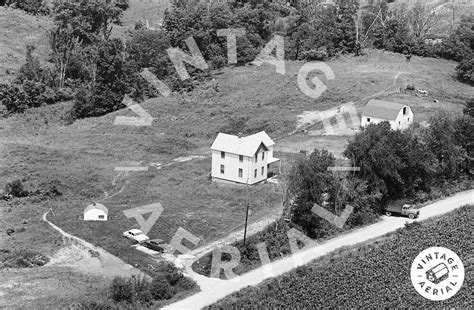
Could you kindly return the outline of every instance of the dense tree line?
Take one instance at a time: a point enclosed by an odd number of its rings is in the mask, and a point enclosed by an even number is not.
[[[218,35],[217,30],[229,28],[243,28],[246,32],[237,37],[237,66],[253,61],[263,47],[276,34],[285,37],[285,55],[287,59],[308,60],[323,60],[345,53],[361,54],[366,46],[402,53],[444,58],[458,61],[457,76],[461,81],[473,83],[473,37],[474,17],[463,18],[451,35],[439,44],[426,44],[430,30],[437,24],[439,16],[420,4],[410,7],[397,7],[390,9],[385,0],[361,8],[357,0],[335,0],[333,5],[324,5],[323,1],[293,1],[291,6],[265,1],[239,1],[232,3],[201,5],[196,1],[174,0],[171,8],[166,11],[163,24],[159,29],[149,29],[140,20],[122,41],[111,36],[113,26],[121,24],[122,14],[128,7],[128,1],[81,0],[77,1],[57,1],[50,7],[54,25],[48,32],[49,44],[52,50],[50,61],[54,64],[54,68],[42,66],[32,54],[34,47],[29,47],[25,65],[12,85],[1,85],[2,102],[10,112],[21,112],[27,108],[71,98],[74,93],[75,103],[70,115],[72,119],[102,115],[124,107],[122,100],[126,93],[137,101],[158,94],[138,75],[143,68],[147,68],[174,91],[189,90],[212,70],[228,65],[226,37]],[[189,52],[186,40],[192,37],[209,67],[206,71],[187,66],[192,79],[181,80],[167,52],[171,46]]]

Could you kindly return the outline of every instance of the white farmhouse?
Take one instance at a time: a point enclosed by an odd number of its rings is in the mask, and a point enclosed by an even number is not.
[[[212,153],[212,168],[211,175],[213,180],[221,180],[239,183],[250,184],[254,184],[266,180],[271,165],[281,160],[273,157],[274,141],[263,131],[250,136],[242,137],[221,133],[220,132],[211,147]]]
[[[108,215],[108,209],[103,205],[98,203],[94,203],[85,208],[84,213],[84,221],[107,221]]]
[[[390,123],[392,130],[403,130],[409,127],[413,122],[413,118],[414,116],[411,108],[405,105],[393,102],[378,100],[373,99],[368,102],[364,109],[362,113],[361,126],[364,127],[370,124],[377,124],[384,121],[388,121]]]

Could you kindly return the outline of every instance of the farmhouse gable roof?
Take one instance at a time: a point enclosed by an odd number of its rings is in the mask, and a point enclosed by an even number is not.
[[[221,133],[219,133],[211,147],[211,150],[225,152],[252,157],[257,151],[262,144],[267,148],[275,144],[273,140],[263,131],[246,137],[238,137],[238,136]]]

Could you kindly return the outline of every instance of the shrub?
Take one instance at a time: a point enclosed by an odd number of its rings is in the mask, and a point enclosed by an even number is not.
[[[82,301],[84,302],[71,304],[68,309],[71,310],[106,310],[112,309],[116,308],[106,302],[86,301]]]
[[[312,49],[310,50],[301,52],[300,58],[303,60],[312,61],[320,61],[325,60],[328,56],[328,54],[326,50],[324,49],[320,49],[314,50],[316,49]]]
[[[5,193],[14,197],[19,197],[17,198],[26,197],[29,195],[29,192],[23,188],[23,184],[22,184],[21,180],[18,179],[11,182],[10,182],[5,185]]]
[[[19,85],[15,85],[1,84],[0,87],[0,101],[5,107],[9,113],[20,113],[25,111],[29,107],[28,100],[28,96],[24,90]]]
[[[471,57],[462,60],[456,68],[457,75],[457,79],[463,82],[467,83],[471,85],[474,85],[474,54],[472,54]]]
[[[188,277],[182,276],[179,280],[176,285],[179,291],[186,291],[194,289],[196,286],[196,282],[192,279]]]
[[[155,300],[161,300],[168,299],[172,297],[172,290],[171,286],[167,280],[166,279],[166,278],[161,275],[158,275],[154,277],[152,281],[150,290],[152,295]]]
[[[40,253],[27,250],[16,250],[12,251],[8,250],[0,250],[0,270],[2,267],[11,268],[28,268],[40,266],[44,266],[49,260],[49,258],[45,256]]]
[[[166,279],[170,285],[174,286],[175,285],[179,282],[179,280],[183,278],[183,276],[181,272],[178,269],[174,268],[166,272]]]
[[[134,288],[132,283],[129,279],[125,279],[120,277],[115,277],[113,280],[111,287],[111,295],[113,300],[117,302],[125,301],[130,302],[132,302],[134,293]]]
[[[35,15],[47,15],[51,12],[47,4],[42,0],[7,0],[5,1],[0,1],[1,6],[2,5],[11,5],[11,6],[22,10],[28,13]]]

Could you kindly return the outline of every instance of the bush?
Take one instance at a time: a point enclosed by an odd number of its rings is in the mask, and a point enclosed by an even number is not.
[[[0,1],[0,5],[9,5],[15,8],[17,8],[23,10],[28,13],[35,15],[47,15],[51,12],[47,4],[42,0],[2,0],[4,1]]]
[[[174,286],[175,285],[184,277],[180,271],[176,268],[172,268],[174,269],[168,270],[165,275],[166,279],[170,285]],[[172,267],[174,267],[173,265]]]
[[[172,288],[168,281],[161,275],[159,275],[154,277],[152,281],[150,290],[152,295],[155,300],[159,300],[170,299],[172,296]]]
[[[312,50],[304,51],[302,52],[300,57],[302,60],[313,61],[320,61],[325,60],[328,56],[328,55],[327,51],[323,49],[319,49],[315,50],[316,49],[310,49]]]
[[[22,184],[21,180],[18,179],[13,181],[6,184],[5,187],[5,193],[8,195],[19,198],[26,197],[29,195],[29,192],[23,188],[23,184]]]
[[[130,302],[132,302],[134,293],[134,288],[132,283],[129,279],[125,279],[120,277],[115,277],[113,280],[110,290],[111,290],[111,295],[113,300],[117,302],[125,301]]]
[[[68,308],[70,310],[106,310],[113,309],[115,308],[105,302],[87,301],[83,301],[85,302],[71,304]]]
[[[182,276],[177,283],[177,285],[176,285],[179,291],[188,291],[194,289],[196,286],[196,282],[192,279],[188,277],[184,276]]]
[[[45,93],[46,87],[45,83],[27,80],[22,84],[0,84],[0,101],[5,107],[9,113],[22,113],[27,109],[33,107],[37,107],[41,106],[43,102],[51,103],[52,101],[48,94],[46,94],[47,98],[43,94]]]
[[[456,68],[457,75],[457,79],[463,82],[467,83],[471,85],[474,85],[474,54],[469,57],[469,58],[462,60]]]
[[[29,107],[28,96],[24,90],[23,92],[22,86],[17,85],[0,84],[0,103],[3,104],[9,113],[20,113],[25,111]]]
[[[49,258],[45,256],[40,253],[27,250],[16,250],[12,251],[8,250],[0,250],[0,268],[29,268],[33,267],[44,266],[49,260]]]

